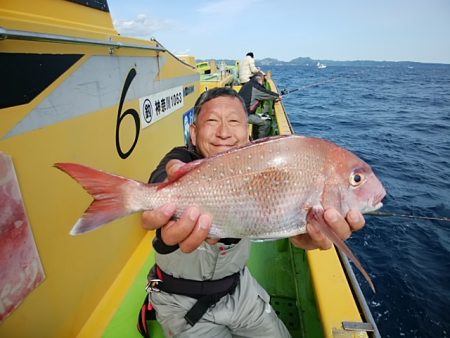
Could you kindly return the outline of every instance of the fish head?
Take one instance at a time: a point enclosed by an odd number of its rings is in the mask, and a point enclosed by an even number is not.
[[[344,215],[351,209],[357,209],[364,213],[376,210],[382,207],[382,201],[386,194],[385,188],[372,169],[367,163],[351,152],[342,148],[338,147],[330,152],[326,163],[328,168],[322,198],[322,204],[324,208],[331,207],[335,208]]]

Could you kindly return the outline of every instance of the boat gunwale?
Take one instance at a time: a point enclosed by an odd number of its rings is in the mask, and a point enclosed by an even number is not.
[[[79,44],[110,47],[116,49],[122,48],[139,49],[161,52],[165,52],[167,51],[164,47],[156,46],[151,46],[127,43],[112,40],[112,39],[105,40],[75,37],[66,35],[35,32],[7,29],[3,27],[0,27],[0,41],[9,39],[14,40],[20,40],[44,42],[65,43]]]

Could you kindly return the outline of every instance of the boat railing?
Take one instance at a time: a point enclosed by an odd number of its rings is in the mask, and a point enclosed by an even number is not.
[[[353,323],[349,323],[343,322],[343,327],[347,330],[351,331],[355,330],[360,331],[366,331],[369,337],[377,338],[381,338],[381,336],[368,304],[354,273],[351,265],[348,258],[337,248],[336,248],[343,267],[353,291],[355,297],[362,313],[367,323],[357,323],[356,322],[357,326],[352,326]]]
[[[140,49],[161,52],[166,52],[167,50],[156,42],[156,46],[137,44],[127,43],[115,41],[110,38],[106,40],[94,39],[62,35],[16,30],[11,30],[0,26],[0,40],[12,39],[17,40],[38,41],[42,42],[65,43],[73,44],[92,45],[110,47],[110,54],[116,49],[123,48],[136,49]]]

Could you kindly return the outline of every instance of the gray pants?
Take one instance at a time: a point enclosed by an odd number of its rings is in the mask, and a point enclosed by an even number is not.
[[[248,122],[253,125],[257,127],[257,138],[263,138],[269,136],[271,124],[271,120],[264,120],[259,116],[255,114],[249,114],[248,118]]]
[[[166,337],[187,338],[198,338],[205,337],[209,338],[256,337],[279,338],[290,337],[290,334],[269,303],[270,299],[267,293],[250,274],[246,267],[241,275],[239,284],[233,294],[225,296],[214,306],[212,306],[194,326],[190,326],[183,317],[194,304],[196,300],[188,297],[160,292],[154,292],[150,294],[151,301],[156,310],[158,321],[164,329]]]

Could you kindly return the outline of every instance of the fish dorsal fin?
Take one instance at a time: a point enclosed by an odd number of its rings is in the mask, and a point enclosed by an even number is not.
[[[200,159],[185,164],[181,167],[173,174],[172,174],[166,182],[163,182],[159,184],[157,190],[159,190],[172,184],[177,181],[182,177],[201,164],[206,160],[204,159]]]

